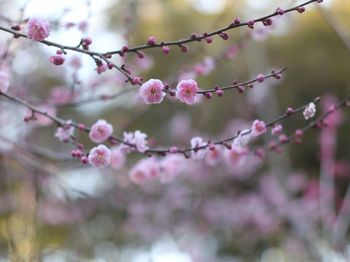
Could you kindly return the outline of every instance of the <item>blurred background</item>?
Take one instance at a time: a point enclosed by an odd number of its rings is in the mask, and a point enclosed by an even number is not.
[[[31,114],[27,109],[0,98],[0,261],[92,261],[159,262],[220,261],[350,261],[349,229],[350,215],[350,149],[348,112],[344,111],[334,114],[333,124],[327,129],[312,130],[304,135],[302,145],[286,144],[279,153],[269,152],[264,160],[253,157],[237,166],[224,159],[214,163],[207,159],[202,161],[183,160],[175,163],[176,176],[136,185],[129,180],[129,171],[142,157],[136,154],[128,155],[125,164],[104,169],[97,169],[84,165],[69,155],[74,146],[60,142],[53,136],[57,126],[43,118],[25,124],[23,118]],[[239,129],[249,127],[254,119],[271,120],[284,113],[287,107],[299,108],[319,96],[323,98],[317,114],[349,93],[350,53],[350,2],[345,0],[326,0],[321,4],[311,4],[302,15],[296,12],[274,18],[272,27],[257,25],[254,30],[245,27],[230,31],[230,38],[226,41],[215,36],[213,43],[189,43],[189,52],[184,54],[175,46],[167,56],[158,48],[145,50],[143,60],[132,54],[112,59],[118,64],[125,63],[132,73],[146,79],[157,78],[174,86],[179,79],[193,78],[204,89],[231,84],[234,80],[243,81],[254,78],[260,73],[267,74],[273,69],[287,68],[281,80],[269,79],[240,94],[235,90],[228,90],[222,98],[205,99],[191,107],[168,98],[160,105],[147,106],[138,96],[138,89],[125,83],[122,75],[113,70],[97,75],[95,62],[88,56],[67,52],[65,65],[59,67],[48,62],[57,49],[24,39],[14,39],[7,32],[0,31],[0,68],[12,75],[10,92],[58,116],[91,125],[98,119],[105,119],[114,125],[115,134],[121,137],[124,131],[140,130],[147,133],[150,145],[157,147],[177,145],[184,148],[194,136],[216,140],[230,136]],[[71,46],[78,45],[81,38],[89,36],[93,39],[91,50],[108,51],[120,49],[123,45],[134,46],[145,44],[149,36],[155,36],[159,41],[180,39],[195,33],[208,32],[225,26],[238,16],[243,21],[273,13],[278,6],[287,9],[303,1],[203,0],[73,0],[47,1],[43,0],[19,1],[0,0],[0,25],[8,28],[14,24],[24,24],[29,17],[42,17],[51,21],[52,29],[49,40]],[[308,124],[301,115],[294,115],[283,122],[283,133],[290,134]],[[88,148],[94,147],[87,135],[76,131],[76,138]],[[253,143],[258,146],[267,145],[274,139],[269,135]]]

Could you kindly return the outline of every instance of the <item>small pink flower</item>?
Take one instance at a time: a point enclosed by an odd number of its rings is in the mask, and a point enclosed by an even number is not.
[[[272,135],[279,134],[282,130],[282,125],[278,124],[279,125],[276,125],[272,128],[271,133]]]
[[[1,71],[0,72],[0,92],[5,93],[7,92],[10,85],[9,79],[7,74],[5,72]]]
[[[49,36],[50,32],[50,27],[49,22],[43,19],[39,18],[30,18],[27,24],[27,32],[28,38],[37,41],[41,41],[45,39]]]
[[[111,150],[106,147],[106,146],[101,144],[96,147],[92,148],[88,156],[88,160],[91,165],[98,168],[101,167],[105,167],[109,165],[111,160]]]
[[[57,129],[54,136],[60,140],[61,141],[66,142],[70,140],[74,133],[74,128],[71,124],[69,120],[67,123],[67,124],[61,127],[57,128]]]
[[[98,143],[104,142],[106,140],[112,135],[113,131],[113,126],[110,124],[105,121],[107,120],[100,119],[102,120],[98,120],[94,125],[93,124],[89,133],[89,137],[93,142]]]
[[[146,104],[158,104],[162,102],[163,98],[166,94],[163,90],[164,85],[163,84],[160,80],[156,79],[150,79],[141,86],[140,91],[140,96],[144,99]]]
[[[266,133],[267,130],[266,125],[264,121],[256,120],[255,120],[252,125],[251,130],[251,132],[252,136],[257,137],[265,133]]]
[[[140,132],[142,131],[137,130],[134,134],[134,144],[135,144],[138,151],[142,153],[148,150],[147,141],[147,134]]]
[[[168,183],[170,182],[183,171],[184,167],[184,160],[185,160],[182,156],[176,155],[169,155],[162,159],[160,163],[160,169],[161,171],[159,175],[160,181],[163,183]]]
[[[195,103],[195,98],[199,89],[195,80],[181,80],[178,84],[176,88],[176,97],[182,102],[183,102],[187,104],[191,104]]]
[[[142,153],[148,150],[147,141],[147,134],[144,133],[138,130],[133,133],[131,132],[124,132],[124,137],[123,141],[130,144],[135,145],[137,150]],[[133,150],[134,148],[130,146],[126,145],[122,145],[121,148],[123,150],[127,152],[129,152]]]
[[[207,148],[199,149],[197,149],[201,147],[207,145],[207,143],[203,141],[204,140],[200,137],[193,137],[191,140],[191,148],[193,148],[193,150],[191,152],[191,158],[197,160],[195,159],[200,159],[204,158],[207,152]]]
[[[224,158],[225,160],[226,165],[229,166],[233,167],[233,166],[241,164],[241,162],[244,158],[247,152],[247,148],[240,147],[234,146],[236,147],[233,147],[229,150],[225,150]]]
[[[124,165],[126,160],[125,154],[122,151],[120,147],[113,147],[111,151],[111,159],[110,163],[112,168],[116,170],[120,170]]]
[[[310,119],[310,118],[314,117],[314,116],[316,112],[316,105],[312,102],[313,103],[309,103],[309,104],[304,110],[303,115],[306,120]]]
[[[215,166],[219,163],[221,155],[221,150],[216,145],[214,148],[209,150],[205,158],[205,162],[210,166]]]

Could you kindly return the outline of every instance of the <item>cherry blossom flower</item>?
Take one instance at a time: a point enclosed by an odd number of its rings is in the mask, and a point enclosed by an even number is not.
[[[138,130],[134,131],[136,132],[124,132],[124,137],[123,141],[130,144],[135,145],[136,149],[140,152],[142,153],[146,151],[149,147],[147,145],[147,134],[144,133]],[[123,150],[128,153],[134,149],[133,147],[126,145],[121,145],[122,150]]]
[[[222,152],[221,152],[220,148],[217,147],[219,146],[216,146],[212,149],[208,150],[208,152],[205,158],[205,162],[210,166],[215,166],[219,163]]]
[[[146,180],[151,180],[156,178],[159,176],[160,168],[159,164],[156,159],[152,157],[152,158],[143,159],[136,163],[129,173],[129,177],[131,181],[137,184],[140,184]]]
[[[89,133],[89,137],[93,142],[98,143],[104,142],[106,140],[112,135],[113,131],[113,126],[103,119],[99,119],[94,125],[93,124]]]
[[[310,103],[309,103],[307,107],[304,110],[303,115],[306,121],[307,120],[311,118],[314,117],[314,116],[316,112],[316,105],[312,102]]]
[[[147,141],[147,134],[144,133],[138,130],[134,132],[134,142],[138,151],[143,153],[144,152],[147,150],[148,150]]]
[[[252,125],[251,129],[251,133],[253,137],[257,137],[265,133],[266,133],[267,130],[266,125],[264,121],[256,120],[255,120]]]
[[[157,79],[151,79],[141,85],[140,91],[140,95],[144,100],[146,104],[158,104],[162,102],[163,98],[166,94],[163,90],[164,85],[163,85],[162,81],[161,81]]]
[[[110,162],[111,166],[114,170],[119,170],[124,166],[126,159],[125,155],[122,151],[120,147],[119,146],[117,147],[113,147],[111,150],[111,158]]]
[[[159,178],[162,184],[163,183],[168,183],[170,182],[183,171],[184,167],[184,157],[179,155],[171,155],[164,157],[160,162],[160,170]]]
[[[232,143],[232,147],[243,147],[247,146],[251,139],[252,134],[247,132],[250,130],[248,129],[243,129],[238,136],[234,139]]]
[[[101,144],[91,149],[89,154],[88,156],[88,160],[91,165],[98,168],[102,168],[107,166],[110,164],[111,158],[111,150],[104,145]]]
[[[10,84],[8,76],[5,72],[1,71],[0,72],[0,92],[5,93],[8,91]]]
[[[272,135],[279,134],[282,130],[282,128],[283,130],[282,125],[278,124],[279,125],[276,125],[272,128],[271,133]]]
[[[181,80],[178,84],[176,88],[176,96],[180,101],[185,103],[187,104],[191,104],[195,103],[195,98],[199,89],[197,85],[196,81],[191,79],[192,80]]]
[[[42,41],[48,37],[50,33],[50,27],[49,22],[43,19],[39,18],[30,18],[27,24],[27,32],[28,38],[37,41]]]
[[[61,141],[66,142],[70,140],[74,133],[74,128],[71,124],[71,121],[67,121],[66,125],[62,126],[63,127],[58,127],[54,135],[57,138]]]
[[[194,71],[199,75],[207,75],[212,71],[214,70],[215,66],[215,60],[211,57],[205,57],[202,63],[199,63],[194,66]]]
[[[194,148],[191,152],[191,158],[196,160],[199,159],[203,159],[205,156],[207,152],[207,148],[201,149],[197,149],[197,148],[208,145],[207,144],[207,143],[203,141],[204,140],[200,137],[193,137],[191,140],[191,147]]]
[[[227,165],[233,167],[240,164],[243,159],[243,158],[247,152],[247,148],[235,146],[228,150],[225,150],[224,157],[225,161]]]

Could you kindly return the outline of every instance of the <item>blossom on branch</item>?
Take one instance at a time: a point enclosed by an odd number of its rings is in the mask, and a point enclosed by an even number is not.
[[[98,168],[105,167],[109,165],[111,160],[111,150],[104,145],[100,144],[102,145],[99,145],[90,150],[90,152],[88,158],[89,163],[93,166]]]
[[[256,120],[255,120],[252,125],[251,132],[252,136],[257,137],[261,135],[266,133],[267,130],[266,125],[264,121]]]
[[[143,83],[140,89],[140,95],[144,100],[146,104],[160,104],[163,100],[163,99],[166,94],[163,90],[164,87],[163,82],[157,79],[151,79],[144,83]]]
[[[74,128],[71,124],[70,121],[67,121],[67,124],[63,126],[57,128],[57,129],[54,136],[60,140],[60,141],[67,142],[70,140],[74,133]]]
[[[178,84],[176,88],[176,96],[180,101],[185,103],[187,104],[191,104],[195,103],[195,98],[199,90],[198,86],[196,82],[197,81],[190,79],[192,80],[181,80]]]
[[[39,18],[30,18],[27,24],[27,32],[28,38],[37,41],[42,41],[48,37],[50,33],[50,27],[49,22],[43,19]]]
[[[113,132],[113,126],[103,119],[100,119],[92,126],[90,131],[89,133],[89,137],[91,140],[92,141],[96,143],[101,143],[108,139],[112,134]]]
[[[306,121],[307,120],[311,118],[314,117],[314,116],[316,112],[316,107],[315,103],[311,102],[312,103],[309,103],[307,107],[304,110],[303,115]]]

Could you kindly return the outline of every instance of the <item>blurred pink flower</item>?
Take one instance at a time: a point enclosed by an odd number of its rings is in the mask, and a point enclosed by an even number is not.
[[[133,168],[130,170],[129,175],[131,181],[137,184],[141,184],[143,182],[147,180],[151,180],[157,178],[159,175],[160,169],[159,164],[155,158],[147,158],[141,160],[135,164]]]
[[[208,145],[207,144],[207,143],[203,141],[204,140],[200,137],[193,137],[191,140],[191,148],[193,148],[193,150],[191,152],[191,158],[197,160],[195,159],[200,159],[204,158],[208,150],[206,149],[208,148],[198,149],[197,148]]]
[[[5,72],[1,71],[0,72],[0,92],[5,93],[7,92],[10,85],[9,79],[7,74]]]
[[[103,119],[99,119],[94,125],[93,124],[89,133],[89,137],[93,142],[98,143],[104,142],[106,140],[112,135],[113,131],[113,127],[111,124],[107,123],[107,121]]]
[[[74,134],[74,128],[68,121],[67,125],[60,127],[58,127],[54,135],[57,138],[61,141],[66,142],[70,140],[72,135]]]
[[[116,170],[120,170],[124,165],[126,160],[125,154],[124,154],[119,146],[117,147],[113,147],[111,150],[111,167]]]

